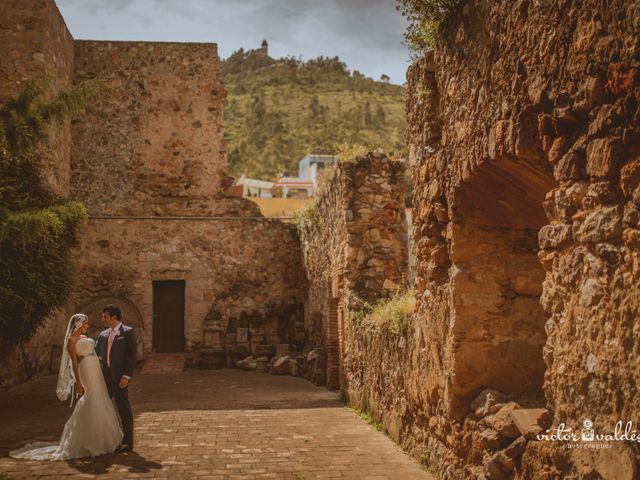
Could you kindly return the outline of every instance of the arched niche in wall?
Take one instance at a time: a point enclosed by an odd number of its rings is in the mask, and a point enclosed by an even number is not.
[[[80,311],[88,316],[90,323],[90,327],[86,335],[96,340],[101,331],[106,328],[102,320],[102,312],[105,305],[113,304],[119,307],[122,312],[122,323],[135,329],[137,348],[137,355],[139,360],[144,358],[144,332],[142,315],[136,305],[130,300],[124,297],[116,296],[105,296],[95,298],[85,303]]]

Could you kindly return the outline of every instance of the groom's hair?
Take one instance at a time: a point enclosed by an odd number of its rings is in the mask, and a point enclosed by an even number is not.
[[[122,315],[119,307],[115,305],[111,304],[108,304],[110,305],[106,305],[103,309],[103,312],[107,312],[109,316],[113,317],[114,316],[115,316],[117,320],[121,320]]]

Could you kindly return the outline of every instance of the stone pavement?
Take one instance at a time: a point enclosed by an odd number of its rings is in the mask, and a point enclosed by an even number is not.
[[[336,394],[297,378],[233,370],[209,371],[190,370],[176,375],[136,375],[130,391],[136,419],[136,453],[114,454],[92,459],[55,462],[35,462],[8,458],[8,451],[32,440],[52,441],[59,436],[70,411],[67,403],[58,401],[55,395],[55,376],[48,376],[0,393],[0,479],[27,478],[89,478],[112,479],[149,478],[178,479],[274,479],[309,480],[313,479],[434,480],[432,476],[381,432],[374,430],[340,402]]]

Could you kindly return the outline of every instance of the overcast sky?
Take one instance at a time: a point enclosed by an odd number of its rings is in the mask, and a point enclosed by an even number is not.
[[[390,76],[393,83],[404,84],[409,52],[402,42],[406,21],[396,10],[396,0],[56,0],[73,37],[78,39],[213,42],[218,44],[220,56],[224,58],[239,48],[251,49],[259,46],[264,37],[269,41],[271,57],[296,56],[306,59],[321,56],[339,56],[351,70],[356,70],[377,79],[384,73]]]

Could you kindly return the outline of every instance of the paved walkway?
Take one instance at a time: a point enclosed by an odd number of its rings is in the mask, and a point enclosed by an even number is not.
[[[136,453],[114,454],[92,459],[63,462],[35,462],[8,458],[8,451],[32,440],[52,441],[59,436],[70,410],[67,404],[55,398],[55,377],[48,376],[0,393],[0,479],[27,478],[88,478],[111,479],[147,478],[184,479],[276,479],[309,480],[313,479],[432,480],[431,476],[381,432],[376,431],[341,404],[336,394],[297,378],[233,370],[211,371],[190,370],[178,375],[136,375],[130,390],[136,421]]]

